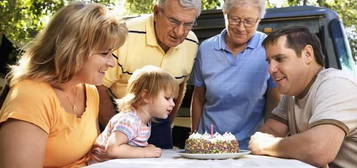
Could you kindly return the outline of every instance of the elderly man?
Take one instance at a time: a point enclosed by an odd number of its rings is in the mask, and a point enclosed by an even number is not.
[[[275,81],[277,82],[279,91],[284,95],[278,106],[274,109],[273,114],[261,128],[257,133],[252,136],[249,144],[249,148],[255,154],[297,159],[319,167],[355,167],[357,164],[355,157],[357,150],[357,79],[340,70],[332,69],[323,69],[323,57],[319,40],[306,27],[288,27],[276,31],[272,33],[264,40],[263,45],[265,47],[269,64],[269,71]]]
[[[126,92],[126,87],[130,76],[135,70],[146,65],[154,65],[160,67],[175,76],[180,86],[179,94],[175,102],[175,107],[171,113],[169,118],[165,120],[160,120],[153,122],[151,136],[148,142],[162,148],[172,148],[171,124],[180,106],[185,93],[186,82],[188,81],[196,54],[198,46],[198,41],[196,36],[191,30],[195,23],[201,11],[201,0],[159,0],[154,7],[152,15],[140,17],[128,20],[127,24],[129,32],[126,42],[116,53],[117,57],[117,66],[109,70],[106,74],[104,80],[104,86],[99,86],[98,89],[101,97],[100,104],[100,120],[101,126],[105,126],[111,117],[115,114],[113,105],[109,94],[116,98],[120,98],[124,96]]]

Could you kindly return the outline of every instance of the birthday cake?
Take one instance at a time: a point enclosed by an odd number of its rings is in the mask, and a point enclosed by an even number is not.
[[[211,153],[235,153],[239,152],[239,146],[238,142],[233,134],[229,133],[224,133],[223,135],[218,133],[213,134],[213,135],[206,133],[204,134],[194,133],[189,136],[185,143],[185,152],[188,153],[202,153],[206,154]]]

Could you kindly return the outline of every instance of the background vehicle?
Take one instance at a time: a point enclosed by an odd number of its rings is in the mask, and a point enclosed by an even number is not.
[[[336,12],[326,8],[307,6],[294,6],[296,7],[276,8],[267,9],[266,15],[261,21],[258,27],[258,31],[265,32],[267,34],[280,27],[295,25],[300,25],[308,27],[310,31],[316,34],[319,38],[321,42],[323,52],[325,56],[325,63],[326,67],[331,67],[344,70],[354,74],[356,74],[354,67],[354,62],[352,58],[351,50],[346,36],[342,22]],[[222,10],[209,10],[202,12],[197,21],[198,25],[193,30],[196,34],[200,42],[208,38],[218,34],[225,28],[225,23]],[[177,118],[175,120],[175,125],[173,132],[174,140],[174,144],[179,147],[183,147],[184,141],[189,134],[191,121],[189,112],[191,96],[192,96],[193,87],[190,83],[187,87],[187,92]]]

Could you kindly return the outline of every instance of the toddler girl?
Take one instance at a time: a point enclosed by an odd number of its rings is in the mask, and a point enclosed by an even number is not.
[[[121,112],[112,117],[105,129],[99,136],[92,151],[93,156],[93,160],[100,161],[117,158],[132,158],[155,157],[160,157],[162,150],[147,142],[151,132],[151,122],[152,118],[158,118],[163,119],[167,118],[175,105],[174,100],[178,93],[178,85],[173,76],[159,68],[154,66],[146,66],[135,71],[129,80],[128,83],[127,95],[121,99],[117,100],[120,111]]]

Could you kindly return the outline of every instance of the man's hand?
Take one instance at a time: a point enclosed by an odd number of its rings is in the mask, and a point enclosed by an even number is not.
[[[253,136],[251,136],[248,148],[252,151],[253,154],[262,155],[269,155],[276,156],[276,152],[275,150],[282,138],[273,136],[274,135],[260,132],[256,132]]]

